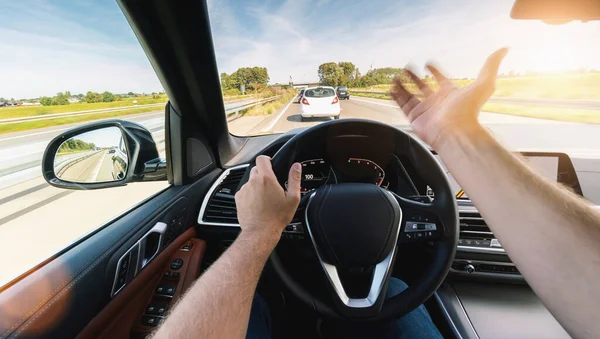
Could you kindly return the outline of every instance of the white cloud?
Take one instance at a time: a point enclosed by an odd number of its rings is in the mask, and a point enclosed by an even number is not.
[[[20,14],[0,23],[0,76],[4,79],[0,83],[0,96],[7,98],[28,98],[42,96],[51,96],[60,91],[71,91],[71,93],[84,93],[89,90],[102,92],[106,90],[117,93],[133,91],[138,92],[162,91],[162,86],[137,41],[132,39],[133,33],[127,27],[129,36],[112,36],[87,24],[73,21],[56,12],[56,8],[44,2],[34,4],[3,4],[5,11],[16,11]],[[106,27],[115,28],[116,24],[110,17],[106,17]],[[120,13],[121,24],[127,25],[124,17]]]

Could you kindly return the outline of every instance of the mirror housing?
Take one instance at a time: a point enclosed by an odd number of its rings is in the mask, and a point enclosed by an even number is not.
[[[106,120],[87,124],[68,130],[53,139],[47,146],[42,159],[42,171],[44,179],[51,185],[59,188],[83,190],[107,188],[121,186],[131,182],[167,180],[167,168],[165,159],[159,158],[158,150],[150,132],[144,127],[136,123],[122,120]],[[76,140],[78,136],[103,129],[115,129],[120,130],[122,140],[126,149],[127,158],[125,162],[126,171],[123,176],[121,172],[113,181],[93,182],[86,181],[78,182],[66,180],[61,172],[58,176],[55,170],[55,162],[57,154],[65,142],[71,139]],[[114,147],[102,149],[96,146],[96,152],[106,151],[106,156],[111,158],[115,163],[115,152]]]

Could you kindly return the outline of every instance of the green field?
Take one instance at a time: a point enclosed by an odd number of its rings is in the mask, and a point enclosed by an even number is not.
[[[600,73],[586,73],[584,74],[572,74],[537,76],[524,77],[502,78],[497,79],[494,97],[513,98],[526,98],[576,100],[600,100]],[[600,111],[585,109],[563,108],[496,103],[489,103],[483,106],[482,111],[519,116],[573,122],[600,124]],[[392,99],[386,95],[364,93],[356,93],[356,91],[389,92],[391,85],[377,85],[367,88],[357,88],[351,89],[352,95],[382,99]],[[467,85],[474,80],[452,80],[461,87]],[[414,84],[407,84],[406,88],[413,93],[420,93]],[[427,82],[432,87],[436,89],[437,85],[432,81]]]
[[[528,76],[504,78],[498,78],[496,82],[496,90],[493,96],[498,97],[533,98],[569,99],[578,100],[600,100],[600,73],[584,73],[580,74],[571,74]],[[392,85],[385,85],[378,85],[367,88],[355,88],[350,90],[363,91],[388,92]],[[474,80],[464,79],[456,79],[452,80],[461,87],[469,84]],[[412,84],[407,84],[407,89],[414,93],[418,92],[417,88]],[[429,85],[434,88],[437,87],[434,81],[428,81]]]
[[[168,99],[166,95],[162,95],[157,99],[155,99],[150,96],[143,96],[123,99],[119,101],[94,103],[76,103],[67,105],[47,106],[34,106],[14,107],[0,108],[0,119],[34,116],[42,116],[42,115],[59,113],[111,108],[126,107],[130,107],[134,106],[133,100],[137,101],[136,105],[142,105],[162,103],[166,103]]]

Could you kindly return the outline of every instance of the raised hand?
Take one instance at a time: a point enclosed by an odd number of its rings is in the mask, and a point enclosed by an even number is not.
[[[507,52],[507,48],[501,48],[488,57],[477,78],[473,83],[460,89],[432,65],[427,65],[428,70],[432,73],[439,85],[439,89],[436,93],[411,71],[406,71],[422,93],[424,97],[422,101],[406,90],[398,78],[395,79],[391,95],[407,116],[416,134],[423,140],[436,149],[448,133],[468,133],[473,128],[479,126],[477,118],[481,108],[494,92],[496,76],[500,64]]]

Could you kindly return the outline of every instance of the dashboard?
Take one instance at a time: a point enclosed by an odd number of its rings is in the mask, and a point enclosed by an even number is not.
[[[305,160],[300,162],[302,167],[301,193],[305,194],[324,185],[350,182],[369,183],[389,189],[390,181],[386,177],[386,171],[376,162],[369,159],[354,157],[350,157],[345,161],[340,161],[333,166],[323,158]]]
[[[304,195],[322,186],[346,183],[370,183],[392,191],[401,196],[422,202],[435,199],[435,193],[423,179],[408,157],[403,154],[403,150],[394,147],[394,141],[390,136],[383,133],[357,133],[338,135],[331,133],[309,141],[303,149],[293,154],[293,160],[302,164],[301,191]],[[505,279],[522,279],[517,269],[506,255],[504,250],[469,198],[449,172],[436,154],[432,151],[447,175],[452,191],[456,198],[459,212],[460,230],[456,257],[451,272],[458,274],[466,274]],[[221,234],[228,233],[222,227],[239,227],[234,197],[235,193],[242,186],[242,179],[248,172],[249,165],[256,156],[261,154],[273,157],[292,136],[292,133],[273,139],[270,145],[258,144],[251,150],[245,153],[247,157],[238,159],[225,170],[212,186],[202,204],[198,218],[198,224],[205,227],[218,227],[214,231]],[[551,180],[566,186],[576,193],[583,195],[571,158],[563,153],[541,152],[521,152],[520,154],[532,169]],[[287,245],[305,240],[301,223],[294,219],[283,233],[282,238]]]
[[[355,157],[349,156],[331,161],[326,157],[304,160],[300,161],[302,168],[301,193],[305,194],[324,185],[343,183],[370,183],[396,192],[402,195],[426,195],[434,199],[436,193],[418,177],[418,173],[410,173],[413,169],[406,165],[397,156],[389,156],[387,161],[381,164],[373,160],[363,157]],[[565,153],[541,153],[523,152],[523,157],[528,165],[536,172],[554,182],[560,183],[568,187],[578,194],[583,194],[570,158]],[[468,194],[464,191],[436,155],[436,157],[444,169],[448,177],[450,185],[455,195],[457,200],[469,200]]]

